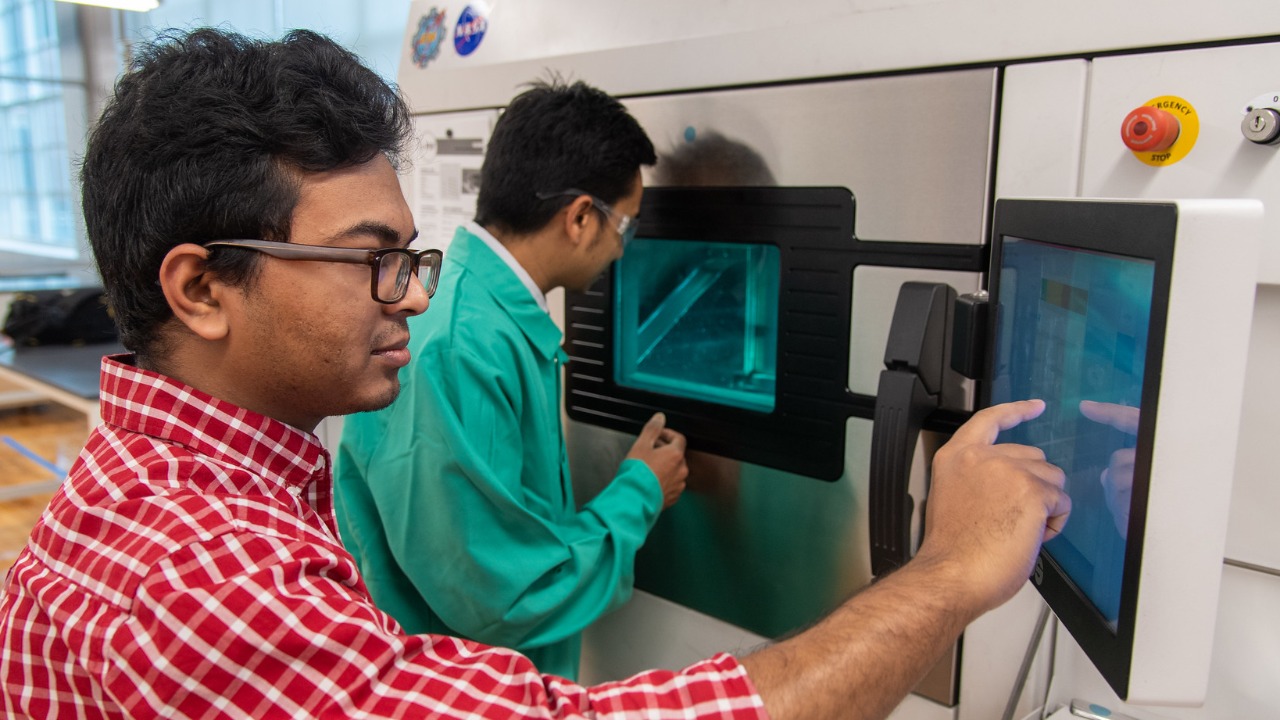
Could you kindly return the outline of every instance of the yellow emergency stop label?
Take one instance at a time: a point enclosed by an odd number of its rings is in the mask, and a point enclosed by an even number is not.
[[[1148,107],[1155,107],[1169,112],[1178,120],[1180,128],[1178,137],[1168,149],[1159,152],[1143,151],[1132,151],[1134,156],[1147,165],[1157,167],[1171,165],[1185,158],[1194,146],[1198,137],[1200,125],[1196,109],[1186,100],[1178,96],[1167,95],[1151,99],[1142,105]]]

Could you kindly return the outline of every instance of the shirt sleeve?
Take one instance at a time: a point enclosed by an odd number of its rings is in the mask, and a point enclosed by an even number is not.
[[[85,618],[108,632],[99,669],[106,697],[119,704],[126,717],[250,717],[271,718],[320,717],[569,718],[574,717],[763,718],[763,707],[740,663],[722,654],[679,672],[656,671],[588,689],[553,676],[540,676],[528,660],[517,653],[448,637],[400,634],[397,622],[375,608],[360,589],[353,562],[318,544],[237,532],[199,541],[168,555],[147,574],[123,619]]]
[[[634,558],[661,510],[661,489],[649,468],[638,459],[625,462],[617,477],[582,510],[564,506],[558,407],[517,407],[528,398],[519,385],[538,380],[521,376],[498,350],[485,356],[455,348],[451,353],[432,352],[419,363],[431,373],[414,379],[411,389],[415,402],[396,405],[397,425],[413,427],[412,436],[395,436],[399,449],[379,452],[369,484],[391,554],[421,597],[450,629],[467,637],[504,647],[535,648],[568,639],[629,597],[634,579]],[[527,444],[540,438],[552,439],[536,450],[551,455],[541,464],[526,463]],[[552,423],[531,436],[524,422]]]

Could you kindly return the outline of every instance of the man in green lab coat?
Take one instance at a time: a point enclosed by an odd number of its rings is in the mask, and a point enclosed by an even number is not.
[[[549,315],[545,295],[554,288],[586,289],[618,256],[634,233],[643,189],[640,168],[655,163],[654,148],[640,126],[615,99],[586,84],[539,83],[515,98],[496,124],[483,163],[476,221],[458,229],[448,250],[431,311],[410,320],[412,362],[401,371],[402,394],[390,408],[346,418],[336,469],[337,514],[344,543],[357,559],[374,601],[410,631],[454,635],[521,650],[543,671],[577,679],[581,630],[631,596],[634,557],[661,511],[678,500],[687,474],[683,436],[666,427],[660,414],[649,421],[609,485],[580,509],[575,504],[560,419],[562,334]]]

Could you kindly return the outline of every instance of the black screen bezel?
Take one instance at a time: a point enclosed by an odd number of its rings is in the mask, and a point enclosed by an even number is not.
[[[1115,629],[1045,550],[1041,549],[1032,579],[1038,590],[1102,675],[1122,699],[1127,696],[1132,661],[1155,432],[1159,413],[1158,403],[1178,216],[1176,204],[1085,201],[997,200],[993,226],[988,287],[992,312],[988,313],[985,356],[992,364],[999,335],[999,282],[1005,237],[1072,249],[1151,261],[1154,267],[1153,292],[1142,392],[1143,411],[1139,424],[1119,612]],[[988,365],[979,392],[979,407],[989,406],[994,368]]]

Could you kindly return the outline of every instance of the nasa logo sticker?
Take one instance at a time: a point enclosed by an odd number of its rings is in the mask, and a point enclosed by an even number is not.
[[[460,14],[454,30],[454,45],[458,54],[462,56],[468,56],[477,49],[487,30],[487,18],[472,6],[468,5]]]
[[[433,6],[428,14],[422,17],[412,40],[412,60],[419,68],[424,68],[439,55],[440,47],[447,34],[445,19],[445,12]]]

